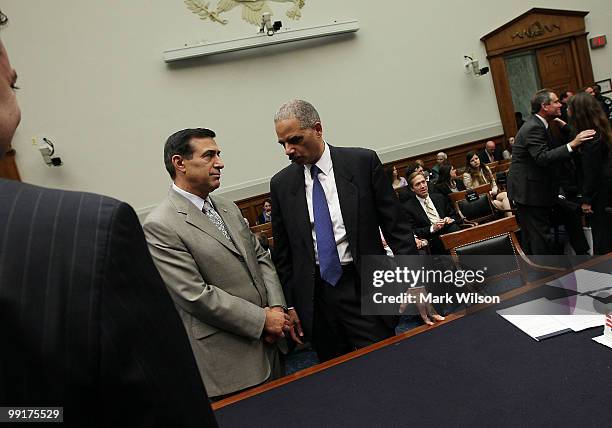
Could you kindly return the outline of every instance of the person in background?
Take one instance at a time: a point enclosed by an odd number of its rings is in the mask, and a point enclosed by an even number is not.
[[[512,148],[514,144],[515,140],[515,137],[509,137],[508,142],[506,149],[502,152],[502,156],[504,160],[512,159]]]
[[[411,227],[414,231],[415,235],[421,239],[426,239],[429,243],[431,254],[448,254],[443,245],[439,237],[442,234],[454,232],[460,230],[458,224],[462,223],[462,218],[458,215],[451,205],[447,197],[435,192],[430,194],[427,183],[421,173],[415,172],[409,177],[409,185],[417,196],[403,203]]]
[[[436,182],[438,178],[440,166],[447,162],[448,157],[446,153],[442,152],[439,152],[436,156],[436,163],[432,168],[431,170],[432,178],[431,178],[433,182]]]
[[[568,105],[568,100],[575,94],[571,91],[567,91],[562,93],[560,97],[560,101],[562,105],[561,110],[560,119],[567,123],[568,121],[567,111]]]
[[[272,214],[272,203],[270,199],[268,198],[269,199],[265,199],[263,205],[261,214],[258,217],[258,224],[264,224],[270,222],[271,222]]]
[[[458,178],[456,169],[448,162],[440,166],[438,179],[434,185],[434,189],[439,193],[447,197],[451,193],[462,191],[466,189],[462,180]]]
[[[489,168],[481,163],[480,157],[475,152],[471,151],[466,154],[466,164],[465,171],[463,175],[463,181],[466,189],[472,189],[485,184],[491,184],[491,189],[490,193],[493,200],[493,204],[497,209],[510,211],[511,206],[506,192],[500,192],[496,183],[495,178]],[[506,215],[511,215],[511,212],[506,212]]]
[[[513,157],[507,179],[508,194],[517,207],[517,220],[521,228],[522,245],[526,253],[532,255],[552,255],[556,253],[554,237],[551,231],[551,215],[558,198],[559,184],[554,175],[555,170],[563,161],[571,158],[571,153],[585,141],[592,138],[594,131],[582,131],[570,142],[554,148],[554,141],[549,131],[549,124],[559,117],[561,105],[556,94],[549,89],[541,89],[531,97],[531,110],[533,115],[519,131],[513,149]]]
[[[407,185],[406,179],[398,174],[398,171],[395,165],[389,165],[385,167],[385,172],[394,190],[396,190]]]
[[[502,155],[501,150],[495,143],[495,142],[490,140],[486,142],[484,149],[477,154],[479,155],[481,164],[485,165],[486,164],[502,160]]]
[[[612,213],[606,212],[606,208],[612,208],[612,131],[606,116],[597,100],[585,93],[579,93],[570,99],[568,110],[572,127],[577,132],[592,129],[596,131],[593,139],[584,143],[580,148],[583,174],[582,197],[581,209],[584,214],[592,216],[593,250],[594,254],[606,254],[612,251],[612,234],[609,229],[612,222]]]
[[[515,119],[517,127],[517,129],[519,129],[523,126],[525,122],[523,118],[523,116],[521,112],[515,112]]]
[[[609,121],[612,121],[612,100],[609,98],[601,94],[601,86],[596,83],[593,87],[593,94],[598,102],[599,102],[602,109]]]

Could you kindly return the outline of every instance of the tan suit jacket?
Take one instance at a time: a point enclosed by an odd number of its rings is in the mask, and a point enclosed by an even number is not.
[[[229,241],[206,216],[191,202],[170,188],[168,197],[148,216],[143,226],[148,244],[155,263],[175,302],[191,343],[200,372],[210,396],[225,395],[266,381],[271,372],[270,356],[275,350],[261,340],[265,320],[265,307],[286,306],[281,286],[270,258],[245,223],[238,207],[224,198],[211,196],[213,204],[226,225],[233,242]]]

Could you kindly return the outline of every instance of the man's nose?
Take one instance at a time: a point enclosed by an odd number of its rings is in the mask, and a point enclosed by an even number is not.
[[[288,157],[290,155],[294,152],[294,148],[291,145],[287,144],[286,144],[284,148],[285,149],[285,153]]]

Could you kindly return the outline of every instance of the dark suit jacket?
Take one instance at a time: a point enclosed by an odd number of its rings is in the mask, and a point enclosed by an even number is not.
[[[15,406],[64,406],[64,422],[71,426],[216,426],[199,373],[180,319],[148,252],[141,227],[132,208],[126,204],[100,195],[53,190],[0,179],[0,341],[0,404]]]
[[[447,197],[439,193],[429,193],[429,195],[438,213],[441,218],[449,217],[455,220],[455,224],[447,225],[437,232],[431,233],[431,222],[416,196],[402,203],[406,213],[410,225],[417,237],[429,240],[432,254],[441,254],[446,252],[439,238],[439,235],[460,230],[457,224],[462,223],[462,218],[456,213]]]
[[[417,254],[414,236],[402,214],[401,208],[375,151],[359,148],[342,148],[329,146],[340,206],[347,233],[349,249],[359,272],[361,257],[365,255],[385,255],[380,236],[379,226],[395,255]],[[311,332],[315,270],[314,249],[305,191],[304,167],[296,164],[291,164],[273,177],[270,184],[273,210],[274,260],[285,294],[288,306],[295,306],[302,320],[302,324],[307,334]]]
[[[498,161],[503,160],[502,150],[501,147],[496,145],[496,147],[493,154],[494,160],[494,161]],[[486,149],[482,149],[478,154],[479,158],[480,158],[481,164],[486,164],[491,162],[488,157],[486,153],[485,154]]]
[[[544,207],[552,207],[557,200],[559,184],[555,178],[554,169],[559,162],[570,158],[570,153],[565,144],[552,149],[554,142],[540,119],[533,115],[518,132],[513,149],[513,156],[507,179],[508,197],[518,203],[524,205]]]

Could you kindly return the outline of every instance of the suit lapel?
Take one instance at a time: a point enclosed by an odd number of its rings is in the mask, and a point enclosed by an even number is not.
[[[442,219],[444,218],[446,214],[444,211],[444,206],[440,205],[440,203],[439,198],[432,198],[430,193],[430,195],[429,195],[432,202],[437,211],[440,218]]]
[[[426,212],[417,197],[415,196],[413,200],[412,201],[416,209],[415,212],[419,213],[422,223],[427,223],[425,224],[431,225],[431,221],[429,219]]]
[[[295,216],[295,226],[299,231],[299,236],[302,236],[310,257],[314,262],[314,248],[310,220],[305,191],[305,186],[304,171],[303,167],[293,163],[292,168],[292,181],[290,184],[290,197],[289,206],[294,208]]]
[[[169,193],[169,197],[177,209],[177,212],[185,215],[185,221],[216,240],[233,252],[239,254],[238,251],[232,242],[230,242],[208,218],[202,211],[198,210],[196,206],[188,200],[171,189]]]
[[[358,246],[358,229],[359,225],[358,218],[358,188],[353,182],[353,175],[343,161],[341,157],[337,155],[337,149],[329,144],[330,153],[332,160],[334,174],[339,201],[341,211],[347,235],[350,250],[354,257],[358,254],[357,250]]]

